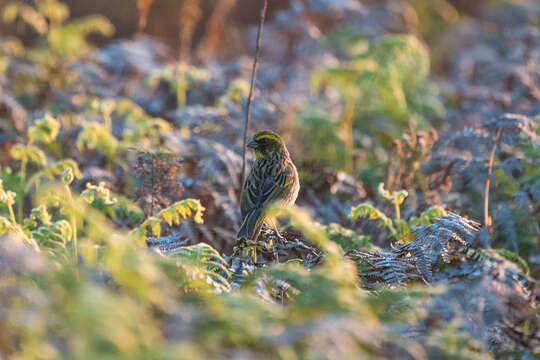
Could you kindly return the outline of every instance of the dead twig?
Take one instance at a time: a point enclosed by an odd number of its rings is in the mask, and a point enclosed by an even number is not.
[[[249,94],[247,99],[246,114],[244,126],[243,147],[243,160],[242,167],[241,190],[245,182],[246,168],[247,135],[250,118],[251,105],[253,98],[253,94],[260,55],[261,41],[263,28],[266,16],[268,5],[268,0],[265,0],[262,8],[260,14],[259,24],[257,33],[256,48],[252,71],[251,78]]]

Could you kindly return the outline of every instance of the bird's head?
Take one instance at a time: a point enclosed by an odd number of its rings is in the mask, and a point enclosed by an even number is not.
[[[275,153],[287,153],[286,147],[283,141],[279,135],[271,131],[263,131],[256,134],[247,145],[247,146],[253,150],[256,158],[258,159],[269,155]]]

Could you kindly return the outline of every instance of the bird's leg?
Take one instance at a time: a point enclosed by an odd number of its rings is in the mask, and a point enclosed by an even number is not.
[[[284,237],[281,234],[279,230],[279,224],[276,218],[272,218],[267,220],[267,223],[270,229],[271,227],[272,231],[273,229],[276,236],[280,241],[284,242],[286,241]]]
[[[252,246],[253,247],[248,248],[249,255],[250,255],[253,261],[254,265],[258,264],[257,263],[257,254],[256,247]]]
[[[284,243],[286,240],[281,234],[278,228],[279,228],[278,225],[277,221],[273,221],[272,226],[273,224],[273,229],[277,238],[278,238],[278,242]],[[273,247],[274,257],[277,263],[279,263],[279,254],[276,246]]]
[[[255,265],[257,264],[257,243],[253,241],[246,238],[243,238],[239,240],[239,244],[238,244],[240,251],[241,249],[241,254],[242,258],[246,258],[250,257]]]

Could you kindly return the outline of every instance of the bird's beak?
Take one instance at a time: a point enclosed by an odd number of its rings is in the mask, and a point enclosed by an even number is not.
[[[258,145],[256,141],[252,139],[248,142],[247,147],[253,149],[257,149],[258,147]]]

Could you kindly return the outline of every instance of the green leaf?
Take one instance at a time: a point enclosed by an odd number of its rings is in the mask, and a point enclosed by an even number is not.
[[[65,25],[51,28],[48,37],[51,48],[61,55],[70,59],[75,59],[86,54],[92,50],[91,44],[87,42],[86,37],[91,34],[98,34],[107,37],[114,35],[114,26],[108,19],[100,15],[93,15],[71,21]]]
[[[47,165],[47,159],[45,154],[42,150],[35,146],[31,145],[26,146],[21,144],[17,144],[13,146],[11,152],[11,156],[15,159],[22,161],[29,162],[33,162],[43,166]]]
[[[32,209],[30,214],[29,217],[24,220],[31,220],[31,223],[36,224],[35,219],[40,220],[42,224],[46,225],[50,225],[52,217],[48,212],[48,210],[45,204],[42,204],[37,207]]]
[[[0,203],[6,204],[8,206],[14,205],[16,197],[16,193],[12,191],[6,190],[4,189],[3,185],[3,181],[4,180],[0,179]]]
[[[60,127],[60,123],[49,114],[46,114],[44,118],[36,120],[33,125],[29,128],[28,133],[28,137],[30,142],[39,141],[47,144],[51,142],[55,139],[58,134]]]
[[[91,149],[99,149],[106,157],[110,159],[114,158],[119,148],[119,142],[109,131],[104,125],[97,122],[91,122],[83,125],[83,129],[79,134],[76,141],[76,145],[80,152],[86,148]]]
[[[408,242],[412,242],[415,238],[415,237],[411,230],[409,223],[407,223],[407,221],[400,219],[395,219],[394,222],[396,230],[396,234],[395,236],[398,241]]]
[[[518,265],[523,271],[526,275],[529,275],[530,271],[529,265],[527,263],[521,256],[507,249],[501,248],[492,250],[506,259]]]

